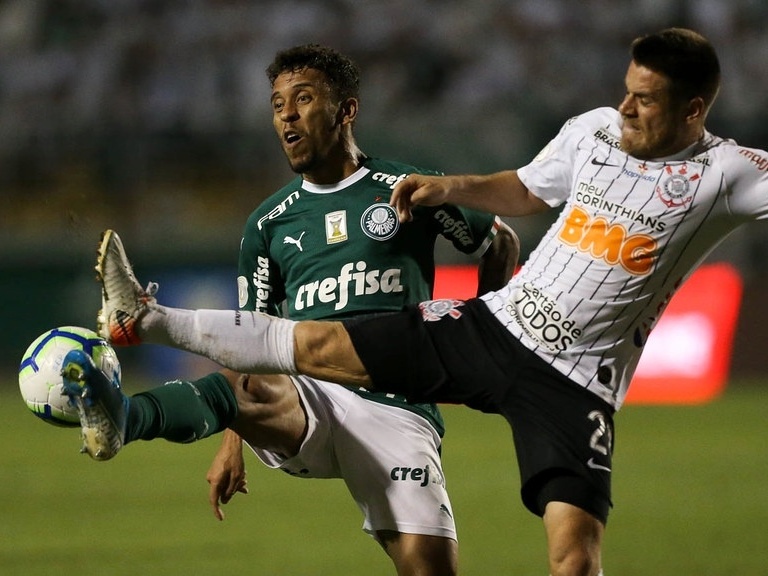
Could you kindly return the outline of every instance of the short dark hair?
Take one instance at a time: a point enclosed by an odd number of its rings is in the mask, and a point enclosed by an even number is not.
[[[719,90],[720,82],[720,65],[715,49],[707,39],[700,34],[691,30],[682,28],[669,28],[659,32],[636,38],[631,45],[631,57],[637,64],[648,68],[669,78],[674,96],[686,100],[696,97],[701,97],[708,108],[713,103]]]
[[[356,64],[348,57],[331,48],[317,44],[309,44],[292,47],[277,53],[272,63],[267,67],[266,72],[272,87],[277,76],[284,72],[304,70],[308,68],[320,71],[325,75],[331,90],[335,97],[341,100],[352,98],[359,98],[359,70]]]

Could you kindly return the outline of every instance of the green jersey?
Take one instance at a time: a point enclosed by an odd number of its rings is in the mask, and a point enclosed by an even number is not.
[[[295,320],[341,319],[356,315],[400,310],[404,305],[430,300],[434,283],[434,247],[438,235],[445,237],[461,252],[483,254],[496,232],[499,223],[495,216],[449,205],[415,208],[412,222],[400,223],[389,201],[395,184],[411,173],[433,173],[397,162],[368,158],[351,177],[333,185],[315,185],[298,177],[263,202],[247,220],[240,251],[238,286],[239,308],[286,316]],[[428,418],[442,435],[442,420],[435,406],[409,403],[394,395],[354,390],[368,398],[412,410]]]

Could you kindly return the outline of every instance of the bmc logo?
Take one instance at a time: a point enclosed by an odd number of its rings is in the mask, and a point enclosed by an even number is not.
[[[657,241],[647,234],[629,234],[626,228],[619,224],[611,224],[603,217],[592,218],[584,209],[574,206],[567,216],[558,236],[562,242],[590,255],[595,259],[601,259],[613,266],[619,264],[629,273],[641,276],[650,272],[656,257]]]

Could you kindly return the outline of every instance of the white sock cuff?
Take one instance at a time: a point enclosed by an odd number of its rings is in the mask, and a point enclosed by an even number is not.
[[[265,344],[263,348],[263,353],[266,356],[271,356],[275,363],[277,369],[277,373],[294,375],[297,374],[295,359],[294,330],[297,322],[292,320],[261,315],[270,320],[265,331]],[[253,312],[249,314],[259,314]]]
[[[140,333],[144,342],[171,346],[207,357],[227,368],[246,373],[273,373],[296,374],[294,351],[294,329],[297,322],[256,312],[225,310],[192,310],[167,307],[153,303],[140,320]]]

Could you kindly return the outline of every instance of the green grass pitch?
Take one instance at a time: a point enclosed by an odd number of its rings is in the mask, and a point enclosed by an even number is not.
[[[54,427],[36,419],[23,405],[12,377],[5,376],[0,391],[0,573],[6,576],[109,574],[181,576],[209,574],[298,575],[393,575],[388,559],[360,529],[361,517],[340,481],[301,480],[263,468],[251,455],[247,455],[250,495],[238,495],[225,509],[227,520],[217,523],[208,507],[205,474],[218,439],[182,446],[160,441],[131,444],[113,461],[98,463],[79,453],[78,431]],[[615,506],[605,539],[604,562],[606,576],[759,575],[768,574],[768,387],[768,383],[733,384],[724,396],[711,404],[688,407],[626,406],[617,417],[614,493]],[[459,528],[461,573],[465,575],[547,575],[542,523],[523,509],[517,494],[519,487],[510,433],[503,420],[461,407],[445,407],[448,430],[444,446],[444,466]]]

